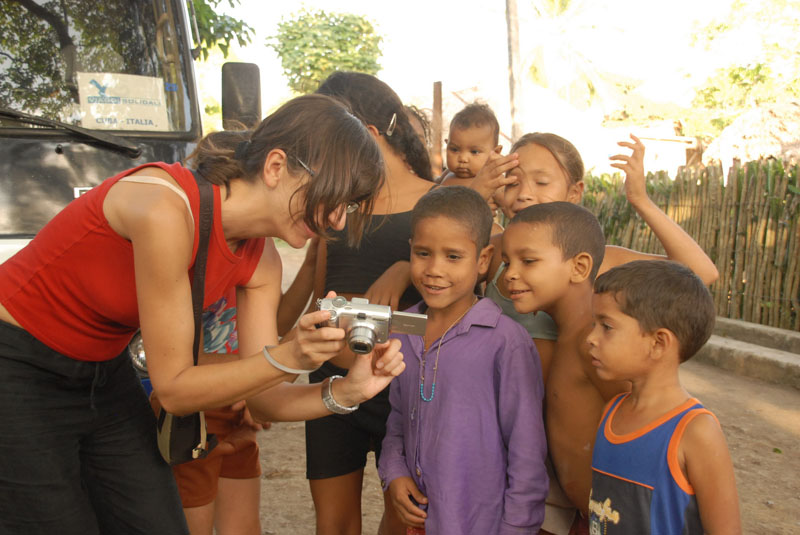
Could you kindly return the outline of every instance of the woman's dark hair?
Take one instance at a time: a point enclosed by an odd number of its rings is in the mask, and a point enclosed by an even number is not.
[[[526,134],[517,140],[513,145],[510,152],[514,152],[520,148],[530,144],[536,144],[548,150],[555,158],[567,177],[570,186],[582,181],[584,177],[584,164],[578,151],[573,144],[566,139],[553,133],[546,133],[536,132]]]
[[[357,212],[348,216],[348,241],[352,244],[358,243],[365,223],[372,211],[375,197],[385,179],[385,168],[379,147],[362,122],[352,114],[341,101],[321,95],[307,95],[292,99],[262,121],[254,130],[226,131],[211,133],[202,139],[187,160],[203,176],[212,183],[225,187],[229,194],[231,179],[258,180],[270,150],[279,149],[286,153],[288,171],[294,175],[309,172],[302,164],[308,165],[314,175],[293,194],[305,193],[305,205],[302,219],[311,230],[323,237],[328,237],[325,226],[329,216],[348,202],[357,201],[361,204]]]
[[[412,126],[418,135],[422,134],[421,138],[426,148],[430,148],[432,144],[432,126],[427,116],[423,110],[413,105],[405,105],[404,107],[407,113],[408,118],[412,122]],[[415,128],[412,121],[416,121],[419,125],[421,132]]]
[[[354,114],[367,124],[376,127],[397,154],[403,156],[417,176],[432,181],[432,172],[428,152],[411,125],[402,102],[395,92],[385,83],[372,75],[356,72],[340,71],[332,74],[321,84],[316,93],[339,98],[348,104]]]

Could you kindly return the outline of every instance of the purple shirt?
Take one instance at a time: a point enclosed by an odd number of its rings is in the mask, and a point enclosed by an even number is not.
[[[501,312],[498,306],[489,299],[481,299],[444,337],[439,358],[435,392],[431,402],[422,401],[420,394],[420,373],[423,349],[422,337],[410,335],[392,335],[401,340],[406,370],[392,382],[390,393],[391,409],[379,463],[379,473],[385,490],[396,477],[410,476],[429,501],[425,526],[428,535],[460,533],[493,534],[517,533],[536,534],[543,520],[548,481],[545,467],[546,441],[542,415],[543,387],[538,353],[524,328]],[[436,353],[440,343],[436,339],[426,352],[424,395],[430,399]],[[421,305],[415,305],[409,312],[418,312]]]

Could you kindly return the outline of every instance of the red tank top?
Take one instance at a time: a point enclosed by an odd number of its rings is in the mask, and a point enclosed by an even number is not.
[[[111,229],[103,213],[102,206],[108,190],[120,179],[143,167],[157,166],[169,173],[188,196],[195,224],[191,274],[198,243],[199,195],[196,183],[190,171],[177,164],[152,163],[128,170],[105,181],[68,205],[41,230],[30,244],[0,266],[0,302],[24,329],[49,347],[71,358],[86,361],[103,361],[119,356],[139,326],[132,244]],[[246,283],[252,275],[263,251],[264,238],[244,241],[233,254],[228,246],[222,231],[220,189],[214,185],[214,219],[210,237],[205,282],[204,308],[218,300],[228,288]]]

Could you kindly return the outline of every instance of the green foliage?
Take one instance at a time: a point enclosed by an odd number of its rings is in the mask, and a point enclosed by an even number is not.
[[[532,3],[535,12],[539,15],[560,16],[569,10],[572,0],[534,0]]]
[[[727,50],[732,46],[744,46],[743,54],[748,59],[741,63],[730,65],[711,74],[697,91],[693,104],[695,113],[690,113],[685,124],[690,135],[716,135],[742,113],[748,109],[781,101],[800,98],[800,57],[797,53],[800,42],[800,4],[792,0],[760,0],[752,1],[736,0],[727,12],[722,12],[704,28],[699,28],[696,34],[695,45],[710,52]]]
[[[363,17],[351,14],[328,13],[322,10],[308,11],[304,9],[287,20],[283,20],[278,24],[278,34],[267,39],[267,45],[275,50],[280,58],[285,75],[292,90],[300,94],[313,92],[326,77],[338,70],[356,71],[375,75],[381,68],[378,60],[381,55],[380,45],[383,38],[376,33],[371,23]]]
[[[0,73],[0,103],[47,117],[79,124],[80,118],[77,108],[79,99],[75,73],[81,69],[96,72],[136,72],[147,76],[162,75],[169,81],[170,73],[160,72],[161,56],[170,50],[159,52],[157,43],[176,44],[174,31],[169,24],[156,29],[153,24],[142,26],[142,32],[130,22],[141,16],[154,17],[168,13],[172,9],[169,3],[132,2],[121,0],[97,3],[80,0],[47,0],[36,2],[26,0],[0,1],[0,50],[3,63]],[[213,12],[222,0],[193,0],[196,10],[203,54],[208,55],[208,48],[217,43],[225,53],[233,38],[241,44],[246,44],[253,31],[244,22]],[[239,4],[239,0],[227,0],[232,7]],[[164,11],[154,12],[156,7]]]
[[[763,63],[756,63],[742,66],[737,65],[717,70],[696,93],[693,104],[700,113],[689,126],[693,129],[699,129],[705,134],[718,134],[745,110],[776,102],[780,100],[800,97],[798,85],[800,78],[796,78],[788,85],[783,84],[781,78],[775,75],[771,67]]]
[[[223,0],[192,0],[196,16],[200,41],[200,48],[203,59],[208,59],[210,47],[218,46],[222,52],[224,57],[227,57],[230,46],[235,39],[238,44],[243,47],[251,43],[254,30],[248,24],[241,20],[227,15],[217,13],[216,9]],[[240,4],[240,0],[227,0],[228,5],[233,8]]]
[[[730,4],[729,9],[717,11],[713,19],[695,28],[691,45],[701,55],[730,57],[730,50],[737,50],[736,61],[712,72],[702,72],[691,108],[659,109],[658,103],[644,102],[637,106],[626,105],[624,109],[611,114],[610,120],[635,124],[654,120],[679,118],[683,126],[683,134],[711,139],[716,136],[742,113],[756,107],[800,98],[800,17],[800,3],[795,0],[736,0]]]
[[[612,35],[617,35],[624,30],[617,21],[609,21],[599,26],[597,21],[606,17],[607,5],[589,0],[532,0],[532,7],[536,16],[525,22],[524,32],[531,37],[532,47],[525,53],[527,74],[534,83],[549,90],[578,109],[585,110],[604,102],[616,100],[618,94],[628,83],[620,73],[608,71],[593,53],[593,44],[598,41],[605,41]]]

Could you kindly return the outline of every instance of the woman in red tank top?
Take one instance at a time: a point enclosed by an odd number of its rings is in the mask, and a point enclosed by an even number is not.
[[[26,248],[0,266],[0,420],[5,424],[0,446],[0,531],[14,533],[186,533],[170,470],[156,452],[154,416],[123,349],[139,327],[145,340],[150,378],[164,409],[182,415],[247,399],[254,418],[266,421],[302,420],[331,414],[327,406],[347,410],[381,391],[404,367],[397,341],[381,347],[382,355],[374,367],[370,355],[364,355],[344,379],[320,385],[291,385],[295,371],[312,371],[343,348],[344,330],[314,327],[328,319],[329,312],[313,312],[300,318],[296,338],[278,345],[276,314],[280,298],[281,264],[271,236],[301,248],[309,238],[348,226],[350,240],[356,243],[384,177],[382,154],[364,125],[337,101],[317,94],[290,100],[252,131],[214,133],[201,140],[190,160],[198,173],[214,184],[214,211],[205,281],[205,304],[212,303],[233,286],[237,290],[239,354],[222,357],[200,355],[201,366],[193,366],[192,344],[194,333],[190,279],[197,247],[199,193],[190,172],[179,164],[148,164],[111,178],[64,209]]]

